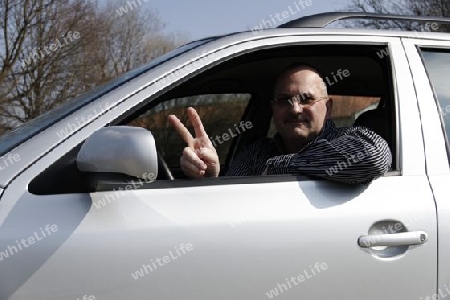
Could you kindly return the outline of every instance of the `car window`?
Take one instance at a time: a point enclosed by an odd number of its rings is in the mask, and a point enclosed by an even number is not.
[[[233,138],[237,136],[241,131],[238,126],[244,113],[246,107],[250,98],[250,94],[209,94],[172,99],[161,103],[157,105],[144,114],[132,121],[127,125],[143,127],[150,130],[155,138],[157,149],[164,158],[167,164],[171,168],[179,168],[180,164],[180,156],[186,144],[167,120],[167,117],[172,114],[176,115],[187,127],[194,136],[193,128],[188,120],[187,112],[187,108],[191,106],[196,109],[201,119],[206,131],[218,154],[220,162],[223,165],[229,151]]]
[[[168,122],[167,115],[176,114],[192,133],[192,127],[187,120],[187,108],[191,106],[197,109],[205,129],[217,150],[221,166],[219,176],[226,174],[233,161],[247,146],[267,137],[270,127],[272,112],[270,102],[273,96],[273,90],[279,74],[287,66],[300,62],[309,64],[318,68],[324,76],[329,87],[328,93],[335,96],[333,118],[339,126],[348,126],[359,120],[359,125],[372,129],[387,141],[393,155],[393,166],[397,166],[396,161],[397,140],[396,136],[395,101],[389,60],[380,60],[377,53],[383,47],[378,45],[329,45],[293,45],[246,52],[223,61],[218,61],[206,67],[191,69],[190,76],[184,77],[161,93],[150,95],[137,106],[126,110],[114,120],[109,121],[108,126],[132,125],[149,129],[154,136],[160,160],[157,182],[144,188],[154,188],[214,184],[223,184],[228,181],[203,180],[197,181],[188,180],[180,168],[180,157],[186,144]],[[74,148],[71,152],[54,164],[36,180],[34,187],[39,187],[39,194],[81,191],[74,183],[73,177],[78,176],[81,183],[85,178],[76,169],[73,163],[78,151]],[[290,180],[291,176],[287,176],[277,179],[273,176],[244,176],[241,182],[266,182],[272,180]],[[237,133],[242,120],[252,126],[243,126],[248,130]],[[60,178],[62,182],[57,185],[65,188],[55,192],[54,182]],[[164,169],[170,169],[171,176],[165,174]],[[89,190],[97,190],[98,187],[88,186]],[[180,75],[178,71],[173,74],[174,78]],[[170,177],[178,180],[167,182]],[[125,184],[119,180],[113,184]],[[338,73],[350,75],[339,77]],[[66,175],[71,172],[75,175],[72,177]],[[310,180],[309,176],[302,180]]]
[[[447,144],[449,143],[450,133],[450,87],[448,83],[448,79],[450,76],[450,71],[448,67],[450,64],[450,50],[446,51],[431,49],[422,49],[422,55],[429,77],[438,105],[446,136]]]
[[[235,57],[192,76],[167,93],[148,100],[147,104],[134,113],[132,118],[121,118],[127,122],[119,121],[118,125],[131,125],[146,128],[154,134],[160,157],[164,159],[176,179],[186,178],[180,169],[180,157],[186,144],[167,121],[167,115],[176,114],[184,124],[187,120],[186,110],[189,105],[198,109],[206,131],[216,145],[221,165],[221,175],[224,175],[236,157],[247,146],[276,132],[271,123],[272,113],[270,103],[277,77],[282,69],[297,62],[309,63],[319,68],[329,88],[327,92],[334,97],[332,117],[338,127],[357,125],[367,127],[377,133],[387,141],[392,153],[395,153],[395,128],[394,105],[389,64],[389,60],[380,60],[376,54],[380,47],[353,46],[336,46],[331,54],[327,47],[315,46],[303,46],[281,47],[269,50],[256,51]],[[252,123],[253,129],[235,138],[231,132],[242,119],[245,111],[245,120]],[[214,139],[226,134],[229,140]],[[236,101],[236,109],[229,105]],[[238,99],[246,92],[246,97]],[[250,93],[253,99],[249,103]],[[339,77],[337,73],[346,75]],[[392,166],[396,166],[395,158]]]

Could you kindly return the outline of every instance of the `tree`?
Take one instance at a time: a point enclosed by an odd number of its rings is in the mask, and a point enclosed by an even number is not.
[[[0,0],[0,36],[3,42],[0,46],[0,126],[2,131],[9,130],[42,114],[69,100],[89,91],[95,87],[139,66],[174,48],[184,41],[182,36],[163,34],[164,24],[147,2],[139,6],[133,1],[110,1],[104,6],[100,6],[96,0]],[[134,3],[134,8],[129,3]]]
[[[87,39],[86,35],[80,38],[81,34],[86,32],[82,30],[86,16],[93,13],[92,5],[82,0],[69,1],[45,0],[20,0],[14,1],[4,0],[2,26],[5,30],[3,34],[4,42],[4,48],[1,52],[3,63],[0,78],[2,84],[0,110],[1,115],[8,120],[6,125],[11,128],[32,119],[53,108],[65,99],[76,95],[76,89],[71,85],[74,79],[67,67],[70,57],[80,51],[82,43]]]
[[[113,2],[109,2],[103,7],[97,9],[95,16],[88,29],[93,35],[79,57],[73,57],[72,65],[78,65],[76,78],[80,81],[79,84],[85,92],[120,75],[146,63],[186,42],[188,38],[178,34],[169,34],[163,33],[165,24],[147,2],[138,7],[135,1],[120,0]],[[135,2],[135,6],[129,5]]]
[[[445,0],[401,0],[397,1],[379,0],[350,0],[349,5],[342,10],[347,11],[356,11],[371,12],[389,14],[395,14],[425,16],[450,17],[450,2]],[[433,24],[433,26],[428,25],[425,23],[394,21],[370,20],[365,20],[361,21],[356,21],[352,22],[346,21],[344,26],[349,27],[367,27],[377,29],[396,29],[422,32],[425,31],[450,32],[450,26],[443,24]]]

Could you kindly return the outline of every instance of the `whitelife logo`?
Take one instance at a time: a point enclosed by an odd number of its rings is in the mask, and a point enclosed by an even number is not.
[[[134,8],[138,8],[138,5],[141,6],[143,1],[145,3],[149,1],[150,0],[142,0],[142,3],[141,0],[137,0],[138,4],[137,5],[136,1],[127,1],[127,5],[123,6],[116,10],[117,13],[119,17],[123,15],[128,13],[128,8],[129,8],[131,12]],[[134,7],[132,6],[133,4],[134,6]]]
[[[62,36],[64,43],[61,43],[60,39],[57,39],[55,43],[49,45],[39,49],[37,47],[33,48],[32,53],[26,58],[22,62],[22,67],[25,68],[26,66],[31,64],[33,60],[36,62],[46,57],[45,53],[44,55],[44,50],[47,55],[51,55],[52,53],[57,51],[70,43],[71,43],[80,38],[80,33],[76,31],[75,32],[69,31],[66,36]]]
[[[286,280],[285,278],[286,284],[282,283],[282,284],[279,283],[275,289],[273,289],[268,292],[266,292],[266,295],[271,299],[279,295],[279,291],[282,293],[294,287],[290,284],[292,283],[296,286],[305,281],[319,274],[323,271],[328,269],[328,267],[327,263],[323,262],[323,263],[316,262],[314,266],[314,267],[310,266],[310,273],[309,271],[305,269],[302,274],[301,274],[296,277],[292,276],[290,279],[286,278]]]
[[[153,173],[147,174],[149,173],[144,173],[143,175],[144,183],[140,178],[138,183],[133,180],[132,179],[131,184],[126,185],[125,188],[115,188],[110,192],[106,192],[106,194],[100,199],[94,202],[93,203],[96,209],[99,209],[119,199],[122,195],[127,195],[126,191],[134,190],[137,189],[142,186],[146,183],[150,183],[156,180],[157,176]]]
[[[450,295],[450,287],[446,284],[444,284],[445,290],[445,291],[441,288],[438,289],[438,293],[431,296],[428,295],[424,297],[420,297],[420,300],[435,300],[442,299]],[[445,293],[446,290],[447,293]]]
[[[351,164],[356,164],[362,161],[366,158],[370,157],[371,154],[368,152],[366,148],[364,148],[364,151],[359,152],[355,155],[351,155],[348,159],[347,157],[347,162],[343,161],[340,161],[335,165],[326,170],[326,172],[329,176],[333,176],[335,174],[339,173],[339,172],[351,167],[353,165]]]
[[[217,135],[214,137],[209,137],[212,142],[212,143],[215,148],[219,145],[224,143],[224,142],[229,140],[235,137],[249,129],[253,128],[253,124],[249,121],[243,122],[245,121],[240,121],[239,126],[236,124],[234,124],[234,131],[230,128],[228,129],[228,133],[223,133],[221,136]]]
[[[274,28],[279,24],[284,22],[292,16],[302,12],[305,8],[309,7],[313,4],[311,0],[299,0],[294,2],[295,9],[289,4],[288,9],[280,13],[276,13],[275,16],[270,15],[268,20],[262,19],[259,25],[250,30],[255,34],[257,34],[265,29]]]
[[[77,300],[96,300],[95,296],[91,295],[90,296],[86,295],[85,295],[81,298],[77,298]]]
[[[16,162],[20,161],[21,158],[19,154],[14,154],[14,155],[10,153],[6,156],[4,156],[0,157],[0,170],[3,170],[12,165]]]
[[[95,109],[91,110],[91,114],[87,115],[87,117],[83,116],[79,118],[75,118],[76,123],[67,123],[66,127],[63,128],[63,129],[56,133],[59,139],[63,139],[68,137],[70,135],[75,132],[79,129],[83,127],[87,124],[91,122],[96,116],[103,113],[109,109],[112,105],[108,102],[106,102],[104,106],[99,104],[98,109],[99,110]]]
[[[37,242],[58,231],[58,227],[54,224],[52,225],[47,224],[44,228],[45,229],[39,228],[40,232],[34,232],[34,235],[31,236],[26,239],[21,239],[21,241],[16,240],[16,244],[17,246],[18,247],[9,245],[5,250],[5,251],[0,252],[0,261],[2,261],[7,258],[11,255],[11,256],[23,250],[31,245],[36,243]],[[21,247],[23,246],[24,248]]]
[[[435,32],[439,29],[439,25],[437,23],[433,22],[434,23],[427,22],[421,27],[425,29],[425,31],[420,30],[418,31],[414,31],[415,33],[420,32]],[[382,59],[385,57],[389,56],[389,50],[387,47],[377,52],[378,57],[381,59]],[[415,34],[416,36],[418,35],[416,34]]]
[[[175,256],[171,249],[169,252],[169,255],[164,256],[162,259],[158,257],[157,257],[154,262],[153,258],[150,265],[142,265],[142,268],[138,270],[131,274],[132,277],[136,280],[158,269],[158,266],[161,267],[171,262],[172,261],[177,259],[188,252],[193,250],[193,245],[189,243],[185,245],[184,243],[178,247],[174,247],[176,254]]]

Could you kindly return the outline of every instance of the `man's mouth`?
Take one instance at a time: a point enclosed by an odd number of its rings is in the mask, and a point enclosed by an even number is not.
[[[304,119],[298,118],[300,119],[291,119],[286,122],[286,123],[299,124],[306,124],[308,121]]]

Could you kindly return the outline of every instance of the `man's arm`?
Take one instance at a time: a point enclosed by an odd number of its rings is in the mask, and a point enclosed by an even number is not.
[[[392,156],[386,141],[375,133],[364,127],[351,127],[343,129],[336,129],[343,131],[337,137],[329,141],[325,139],[320,139],[316,141],[304,150],[298,153],[273,157],[267,161],[267,174],[293,174],[298,173],[306,175],[316,176],[331,180],[350,184],[361,183],[368,183],[374,179],[383,175],[389,168],[392,162]]]

